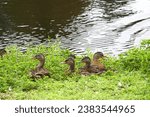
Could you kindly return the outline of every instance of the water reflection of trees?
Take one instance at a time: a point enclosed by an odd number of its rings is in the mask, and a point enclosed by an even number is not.
[[[67,23],[72,21],[74,17],[78,16],[78,15],[84,11],[84,8],[87,4],[81,0],[38,0],[11,0],[5,8],[6,15],[8,15],[12,21],[16,26],[14,27],[16,27],[19,25],[29,25],[29,27],[27,28],[17,28],[14,30],[19,31],[24,31],[27,33],[31,33],[33,28],[38,27],[38,28],[35,32],[40,35],[47,35],[51,34],[52,37],[59,32],[59,30],[67,24]],[[2,18],[4,18],[3,15]],[[40,30],[43,29],[42,31]]]
[[[9,28],[9,23],[7,22],[9,22],[7,17],[4,13],[3,14],[1,10],[0,13],[0,31],[3,30],[3,31],[7,31]],[[2,32],[1,33],[2,35]]]
[[[12,31],[13,24],[9,18],[9,17],[0,7],[0,41],[1,39],[1,35],[5,34],[6,36],[6,32],[10,34],[11,32],[12,34],[13,29]]]

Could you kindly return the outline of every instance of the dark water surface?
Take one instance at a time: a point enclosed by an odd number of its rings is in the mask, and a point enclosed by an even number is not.
[[[95,51],[103,51],[103,52],[116,55],[127,50],[132,47],[139,44],[140,40],[144,38],[150,38],[150,0],[0,0],[0,48],[13,44],[18,44],[19,46],[32,45],[43,43],[47,42],[47,37],[49,36],[53,39],[60,38],[62,42],[62,46],[67,48],[78,53],[83,53],[86,49],[90,49],[94,52]]]

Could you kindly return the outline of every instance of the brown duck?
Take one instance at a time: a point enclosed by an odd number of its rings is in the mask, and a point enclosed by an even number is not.
[[[75,59],[74,61],[75,57],[74,56],[72,57],[70,56],[69,58],[64,61],[64,63],[69,65],[69,68],[67,72],[72,73],[75,71]]]
[[[45,60],[45,58],[43,54],[38,54],[36,55],[32,58],[40,61],[38,62],[40,62],[34,70],[30,70],[32,71],[30,73],[31,77],[35,78],[39,78],[43,76],[50,76],[50,74],[48,70],[44,68]]]
[[[106,71],[106,69],[104,65],[104,63],[103,65],[100,61],[100,57],[101,58],[105,57],[103,53],[101,52],[97,52],[93,55],[93,59],[92,64],[93,65],[98,67],[100,71]]]
[[[88,74],[95,73],[100,74],[101,72],[102,71],[98,68],[99,67],[95,65],[91,65],[91,59],[89,57],[85,57],[80,61],[86,64],[85,65],[83,68],[80,68],[80,73],[86,75],[90,75]]]

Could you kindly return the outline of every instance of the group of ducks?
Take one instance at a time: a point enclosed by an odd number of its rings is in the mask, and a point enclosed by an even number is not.
[[[100,74],[106,71],[106,67],[105,69],[104,63],[103,65],[100,61],[100,57],[101,58],[105,57],[103,53],[101,52],[97,52],[93,55],[93,59],[91,62],[91,59],[87,56],[82,58],[81,62],[85,64],[82,68],[79,68],[79,73],[85,75],[96,74]],[[50,76],[50,72],[45,68],[44,69],[45,57],[43,54],[38,54],[34,56],[33,59],[35,59],[39,60],[39,64],[36,67],[36,68],[30,71],[30,76],[34,78],[39,78],[43,76]],[[75,59],[76,59],[75,55],[71,54],[63,63],[68,64],[66,65],[70,65],[69,66],[68,72],[71,73],[75,72]]]

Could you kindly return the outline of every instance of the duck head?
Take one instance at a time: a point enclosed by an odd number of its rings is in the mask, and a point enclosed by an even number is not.
[[[91,59],[89,57],[85,57],[80,61],[84,63],[85,63],[87,67],[91,65]]]
[[[70,58],[76,59],[76,56],[74,54],[70,54],[69,57]]]
[[[96,52],[93,57],[93,59],[99,59],[105,57],[103,53],[101,52]]]
[[[43,54],[38,54],[34,56],[33,59],[37,59],[37,60],[41,61],[45,60],[45,58]]]

